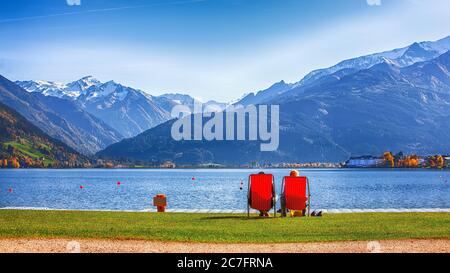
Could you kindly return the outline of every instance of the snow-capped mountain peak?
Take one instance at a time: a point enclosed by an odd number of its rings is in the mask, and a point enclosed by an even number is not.
[[[102,82],[92,76],[88,76],[66,84],[43,81],[21,81],[15,82],[20,86],[29,92],[33,92],[40,93],[46,96],[51,96],[70,100],[74,102],[89,113],[98,118],[113,128],[126,137],[131,137],[160,124],[170,119],[170,111],[174,103],[169,100],[158,99],[140,90],[125,86],[114,81]]]
[[[111,80],[105,83],[101,83],[96,85],[92,85],[86,89],[82,96],[78,99],[83,102],[84,101],[98,101],[98,100],[107,102],[110,106],[117,101],[121,101],[125,99],[131,91],[134,93],[145,94],[141,91],[137,90],[127,87],[126,87]]]
[[[66,86],[66,90],[69,91],[74,92],[78,92],[80,96],[82,92],[93,86],[97,86],[102,84],[100,81],[95,78],[91,76],[87,76],[78,80],[67,84]]]
[[[350,68],[358,70],[363,70],[384,62],[394,64],[401,67],[405,67],[415,63],[430,60],[450,50],[450,36],[439,40],[438,41],[414,43],[406,47],[359,57],[343,61],[334,66],[327,68],[313,71],[307,75],[299,82],[294,85],[294,87],[307,85],[323,77],[344,69]]]
[[[39,80],[37,81],[17,81],[16,84],[20,85],[24,89],[29,92],[34,92],[43,94],[45,96],[50,96],[62,98],[64,97],[69,98],[74,98],[80,95],[76,92],[66,90],[66,85],[61,83]]]
[[[85,91],[93,86],[97,86],[101,84],[101,82],[95,78],[91,76],[87,76],[73,82],[65,84],[64,83],[48,81],[41,80],[33,81],[17,81],[16,83],[27,91],[30,92],[35,92],[43,94],[45,96],[51,96],[55,97],[68,99],[75,100],[82,95]]]
[[[128,87],[125,87],[113,81],[110,81],[103,83],[92,76],[87,76],[77,80],[66,84],[57,82],[53,82],[40,80],[36,81],[17,81],[16,83],[29,92],[37,92],[44,95],[73,100],[77,100],[82,101],[87,99],[104,98],[110,96],[114,96],[116,99],[123,100],[130,91],[141,92]]]
[[[433,41],[414,43],[406,47],[396,49],[345,60],[333,66],[327,68],[315,70],[306,75],[303,79],[296,83],[292,84],[288,84],[283,81],[277,83],[265,90],[255,93],[251,92],[246,94],[238,100],[234,100],[232,104],[257,104],[265,101],[269,101],[273,96],[278,96],[282,94],[301,87],[307,87],[315,84],[327,76],[332,75],[337,76],[336,73],[340,73],[343,75],[350,73],[355,73],[359,71],[368,69],[379,64],[378,69],[384,69],[397,70],[417,63],[431,60],[450,50],[450,36],[437,41]]]

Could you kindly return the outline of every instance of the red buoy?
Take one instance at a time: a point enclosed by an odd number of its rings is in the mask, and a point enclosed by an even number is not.
[[[8,190],[9,193],[12,193],[14,191],[12,190],[14,189],[10,188]]]
[[[84,186],[80,185],[80,189],[84,189]]]
[[[194,177],[192,177],[192,180],[195,181],[197,179]]]
[[[121,182],[119,180],[117,183],[117,186],[120,186],[121,184]]]

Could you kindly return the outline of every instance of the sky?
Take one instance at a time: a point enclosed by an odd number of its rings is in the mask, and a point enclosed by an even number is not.
[[[254,92],[264,89],[279,81],[296,82],[312,70],[331,66],[345,59],[406,46],[414,42],[436,40],[450,35],[450,1],[444,0],[190,0],[0,0],[0,74],[12,80],[44,80],[62,82],[70,82],[90,74],[102,81],[112,80],[155,95],[166,93],[186,93],[203,100],[229,101],[241,97],[243,93]]]

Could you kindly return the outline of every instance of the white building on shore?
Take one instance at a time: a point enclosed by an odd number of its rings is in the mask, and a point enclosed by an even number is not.
[[[360,157],[353,157],[346,161],[345,166],[345,167],[350,168],[365,168],[378,167],[382,167],[385,163],[385,162],[384,158],[369,156],[362,156]]]

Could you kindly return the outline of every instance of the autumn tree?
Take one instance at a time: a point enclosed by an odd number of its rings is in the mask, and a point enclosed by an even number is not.
[[[12,157],[14,158],[11,158],[10,162],[10,166],[13,168],[20,168],[20,164],[17,158],[16,157]]]
[[[395,163],[393,154],[390,152],[385,152],[384,154],[384,158],[387,166],[391,167],[391,168],[395,167]]]
[[[440,168],[441,169],[445,167],[445,160],[442,155],[438,155],[437,157],[436,155],[436,162],[437,168]]]
[[[106,168],[114,168],[114,164],[111,162],[106,162],[103,167]]]
[[[397,162],[399,167],[412,168],[418,168],[420,164],[420,157],[416,155],[409,155],[411,156],[407,156]]]
[[[428,161],[431,168],[437,168],[441,169],[445,167],[445,160],[443,156],[441,155],[435,155],[437,156],[433,156],[429,157]]]

